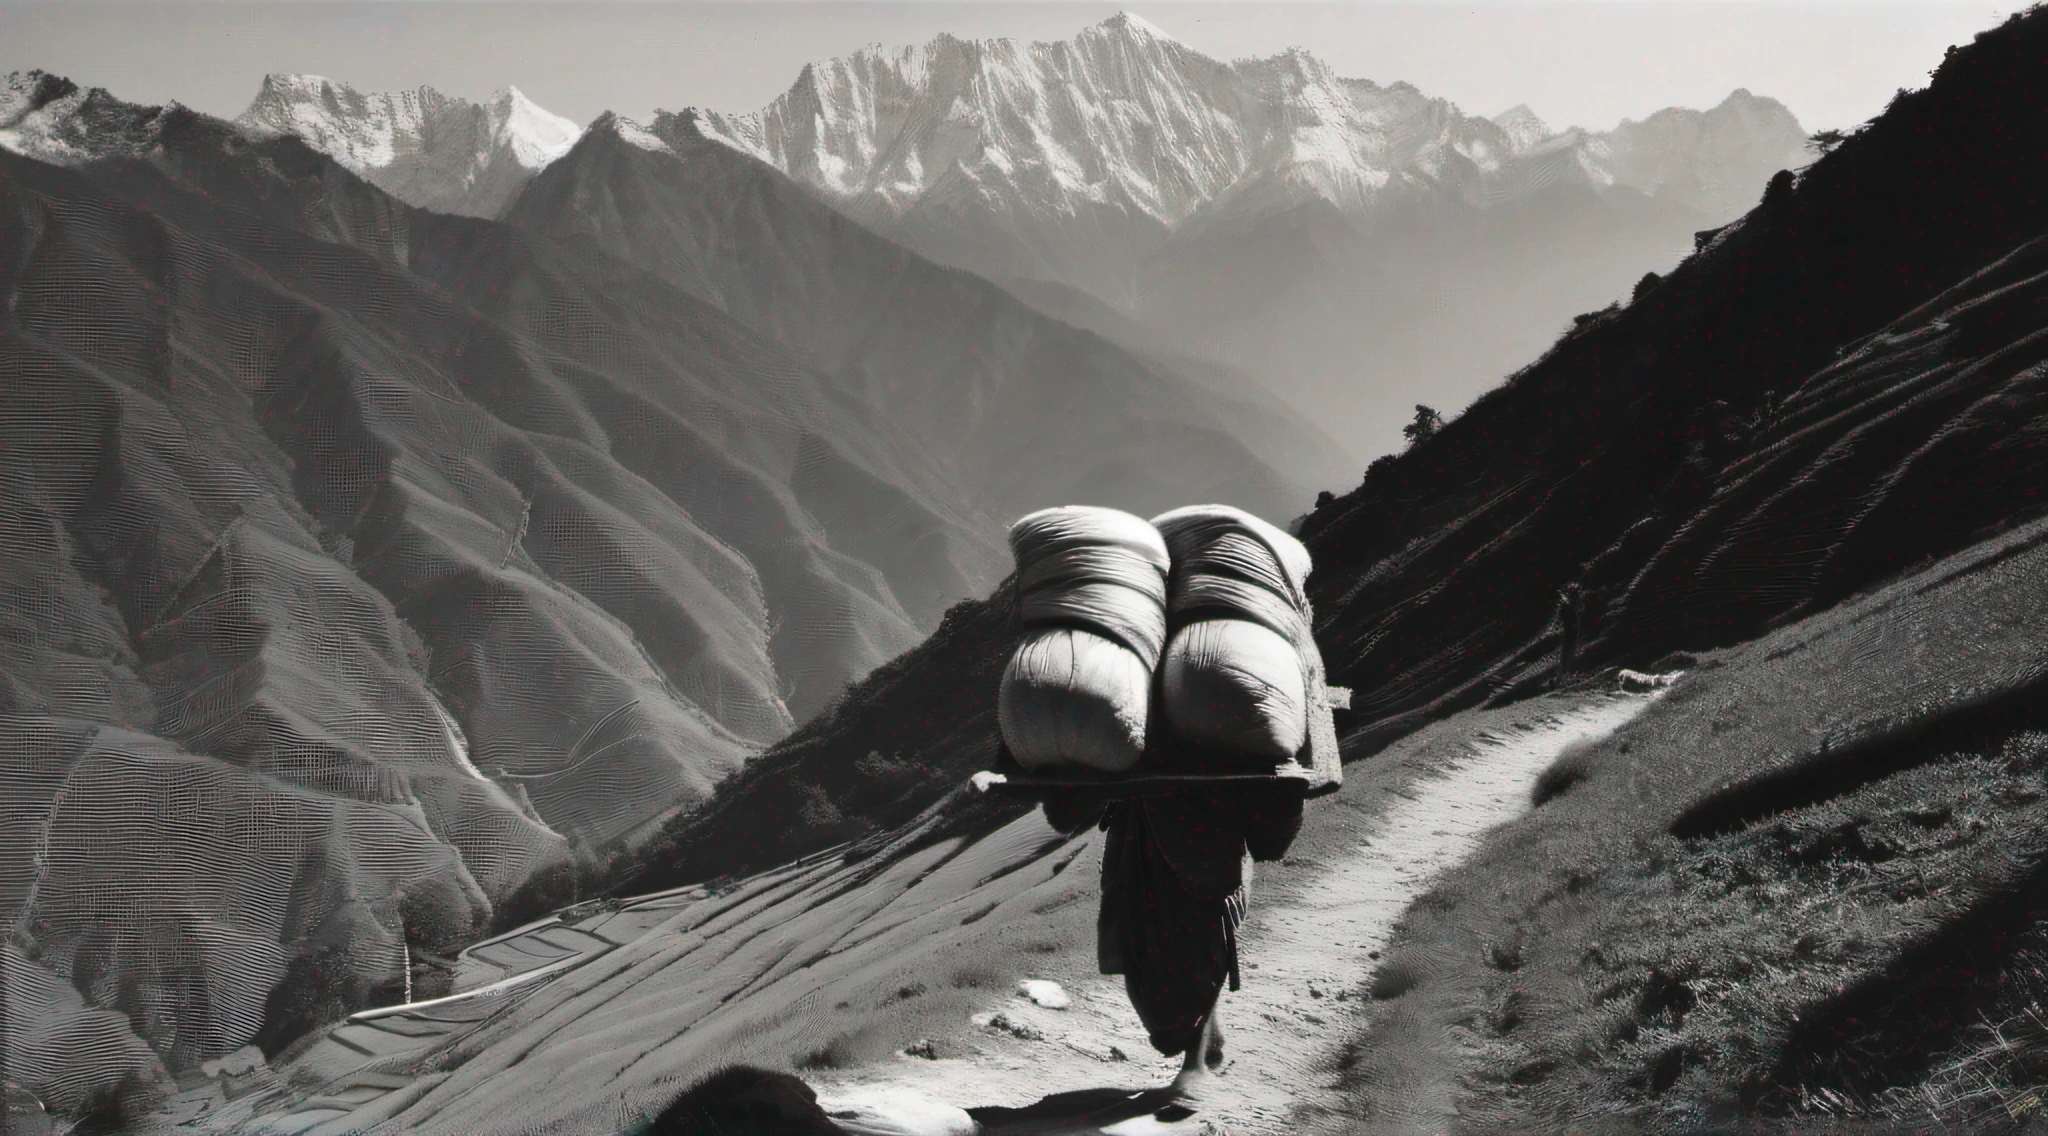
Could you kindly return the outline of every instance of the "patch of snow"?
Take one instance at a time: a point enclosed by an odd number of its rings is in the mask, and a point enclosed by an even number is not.
[[[439,96],[429,88],[393,93],[362,94],[346,84],[315,74],[266,74],[259,95],[240,121],[294,134],[359,175],[389,165],[397,158],[400,136],[417,136],[425,117],[425,102]]]
[[[668,144],[637,123],[623,117],[617,117],[614,123],[614,129],[621,140],[644,150],[663,153],[674,153]]]
[[[515,87],[508,86],[495,94],[490,104],[494,137],[509,149],[516,161],[528,170],[539,170],[570,150],[582,131],[574,122],[541,108]]]
[[[1163,29],[1139,16],[1128,12],[1119,12],[1089,31],[1104,31],[1121,30],[1159,41],[1177,44],[1183,43]]]
[[[1070,1006],[1071,1000],[1059,984],[1050,980],[1028,979],[1018,983],[1018,995],[1040,1006],[1056,1010],[1064,1010]]]

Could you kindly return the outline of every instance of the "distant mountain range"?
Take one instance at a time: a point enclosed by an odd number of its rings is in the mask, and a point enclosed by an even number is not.
[[[1276,392],[1362,457],[1393,447],[1415,401],[1453,410],[1540,350],[1573,316],[1623,297],[1644,271],[1666,269],[1691,249],[1694,232],[1725,223],[1752,204],[1771,173],[1807,162],[1806,135],[1783,105],[1740,88],[1712,110],[1669,109],[1603,132],[1552,128],[1523,105],[1488,120],[1404,84],[1342,78],[1307,50],[1228,63],[1201,54],[1146,21],[1125,13],[1056,43],[938,38],[918,47],[870,49],[805,67],[787,93],[753,114],[696,107],[679,113],[700,134],[775,166],[863,225],[935,261],[982,274],[1044,311],[1142,351],[1218,368],[1226,382]],[[412,204],[476,216],[497,216],[550,155],[566,150],[564,124],[508,90],[481,108],[430,90],[368,96],[315,76],[270,76],[242,123],[292,132]]]
[[[1541,350],[1575,315],[1623,297],[1645,270],[1665,269],[1691,249],[1693,232],[1723,223],[1750,207],[1773,172],[1807,162],[1806,134],[1783,105],[1739,89],[1711,111],[1670,109],[1605,132],[1550,129],[1524,105],[1490,121],[1405,84],[1343,78],[1306,50],[1227,64],[1201,54],[1139,18],[1121,14],[1064,42],[967,41],[944,35],[920,47],[869,50],[807,67],[789,91],[753,115],[697,111],[703,133],[776,165],[867,225],[936,260],[977,271],[1067,319],[1083,304],[1113,311],[1152,339],[1255,375],[1364,456],[1393,447],[1415,401],[1454,409]],[[1138,334],[1097,327],[1123,342]]]
[[[270,131],[294,134],[380,188],[409,203],[428,209],[481,217],[496,217],[534,174],[569,150],[582,130],[577,124],[541,109],[515,87],[504,87],[483,105],[448,96],[428,87],[393,93],[362,94],[343,83],[312,75],[270,75],[238,124],[255,133]]]
[[[1128,268],[1089,282],[1095,223],[1124,225],[1142,260],[1144,240],[1164,241],[1174,226],[1201,227],[1226,217],[1286,211],[1311,200],[1327,202],[1365,230],[1404,203],[1451,196],[1474,205],[1498,205],[1565,178],[1600,187],[1624,186],[1725,220],[1751,205],[1764,180],[1800,151],[1806,137],[1782,106],[1739,89],[1712,112],[1669,110],[1609,132],[1553,131],[1523,105],[1493,120],[1472,116],[1407,84],[1342,78],[1307,50],[1227,64],[1203,55],[1138,17],[1123,13],[1062,42],[968,41],[944,35],[921,47],[869,50],[805,68],[791,89],[757,114],[703,113],[705,133],[771,162],[885,231],[914,243],[940,241],[946,217],[979,221],[981,248],[966,233],[957,254],[988,275],[1042,277],[1082,286],[1125,308],[1141,303]],[[999,232],[1016,242],[1008,251],[996,246]]]

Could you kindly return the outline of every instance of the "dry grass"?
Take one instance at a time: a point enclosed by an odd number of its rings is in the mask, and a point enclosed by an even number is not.
[[[1558,758],[1531,797],[1542,805],[1499,831],[1407,913],[1384,968],[1340,1076],[1351,1091],[1354,1123],[1451,1124],[1482,1131],[1574,1131],[1615,1124],[1646,1131],[1745,1128],[1970,1131],[2035,1115],[2048,1095],[2047,937],[2032,937],[2048,902],[2048,704],[2031,677],[2048,671],[2048,642],[2007,620],[2048,595],[2048,554],[2020,540],[2009,558],[1992,548],[1747,646],[1707,656],[1663,700],[1604,741]]]

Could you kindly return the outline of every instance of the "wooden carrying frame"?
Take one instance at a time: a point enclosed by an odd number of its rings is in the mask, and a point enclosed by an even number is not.
[[[1113,799],[1240,783],[1283,785],[1298,784],[1305,798],[1331,794],[1341,787],[1342,769],[1331,714],[1332,708],[1349,708],[1350,689],[1324,686],[1319,681],[1310,688],[1322,697],[1311,694],[1309,738],[1294,759],[1274,767],[1270,772],[1245,772],[1228,759],[1204,761],[1198,753],[1178,753],[1173,764],[1187,771],[1174,773],[1146,773],[1147,766],[1159,764],[1141,759],[1133,773],[1113,774],[1076,766],[1054,769],[1026,770],[1003,747],[996,768],[973,774],[968,787],[978,795],[995,792],[1035,795],[1047,791],[1078,792]],[[1220,765],[1218,771],[1203,771],[1202,765]]]

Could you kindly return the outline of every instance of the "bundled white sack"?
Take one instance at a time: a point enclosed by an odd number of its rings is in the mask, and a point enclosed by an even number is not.
[[[1013,654],[1002,678],[998,706],[999,726],[1005,743],[1022,766],[1037,768],[1069,762],[1109,772],[1123,772],[1135,765],[1142,753],[1149,716],[1152,672],[1140,656],[1117,642],[1080,629],[1044,628],[1026,634]]]
[[[1165,642],[1167,549],[1157,530],[1141,518],[1113,509],[1068,505],[1031,514],[1013,524],[1009,538],[1017,563],[1018,613],[1024,631],[1004,673],[999,691],[998,724],[1006,747],[1022,766],[1037,768],[1073,763],[1109,772],[1127,772],[1141,756],[1150,715],[1152,676]]]
[[[1299,540],[1258,517],[1227,505],[1188,506],[1158,515],[1151,521],[1169,549],[1171,559],[1170,612],[1174,617],[1203,618],[1205,612],[1262,623],[1298,647],[1311,643],[1307,619],[1306,580],[1312,568],[1310,555]]]
[[[1311,635],[1305,586],[1312,560],[1299,540],[1255,516],[1227,506],[1205,505],[1174,510],[1152,519],[1172,554],[1169,609],[1176,629],[1164,655],[1160,712],[1175,735],[1186,741],[1274,764],[1300,758],[1311,737],[1325,732],[1313,718],[1328,716],[1320,657]]]
[[[1161,676],[1165,694],[1162,710],[1177,736],[1279,764],[1295,757],[1306,739],[1308,729],[1306,683],[1299,655],[1294,647],[1271,629],[1249,620],[1225,618],[1191,622],[1174,635],[1168,647]]]

